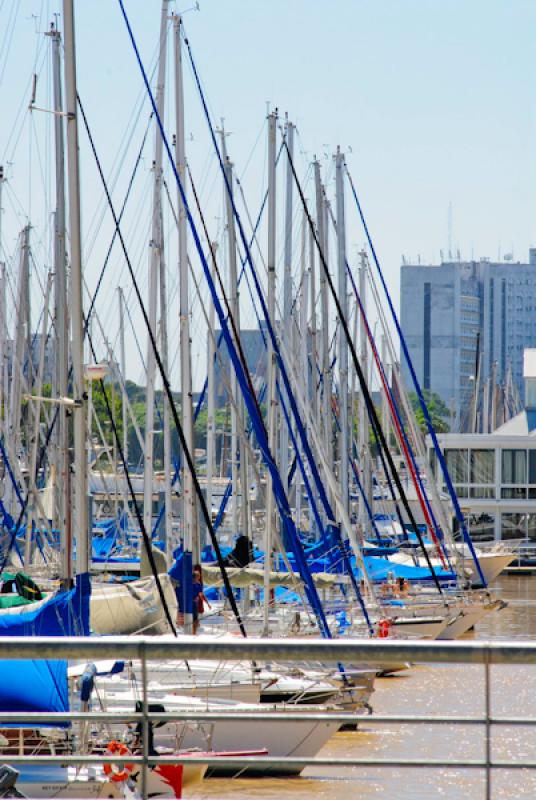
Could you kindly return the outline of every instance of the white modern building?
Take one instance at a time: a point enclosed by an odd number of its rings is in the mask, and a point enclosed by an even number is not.
[[[525,395],[525,410],[489,434],[465,434],[453,433],[437,435],[472,538],[476,541],[520,539],[536,542],[536,349],[526,349],[524,355]],[[430,460],[439,486],[446,489],[441,478],[435,453],[429,448]]]

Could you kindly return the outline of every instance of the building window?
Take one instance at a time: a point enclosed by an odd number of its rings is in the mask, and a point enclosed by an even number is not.
[[[510,539],[525,539],[527,530],[527,514],[511,513],[501,515],[501,537],[503,540]]]
[[[536,485],[536,450],[528,450],[529,460],[529,472],[528,483]]]
[[[511,484],[518,485],[527,483],[527,454],[526,450],[514,450],[502,450],[502,484]]]
[[[437,466],[436,461],[437,463],[437,460],[436,453],[434,449],[430,449],[429,452],[429,464],[431,472],[435,479],[436,476]]]
[[[460,498],[495,499],[496,495],[495,480],[495,452],[491,449],[462,450],[458,449],[445,449],[444,454],[446,464],[457,494]],[[447,490],[444,484],[442,489]]]
[[[527,514],[527,539],[533,542],[536,541],[536,514]]]
[[[521,500],[527,498],[527,489],[524,487],[501,487],[501,495],[502,499],[517,499]]]
[[[445,449],[444,454],[447,467],[451,479],[454,484],[468,484],[468,466],[469,462],[467,450],[453,449]]]
[[[470,463],[471,475],[470,482],[473,484],[494,484],[495,478],[495,452],[491,449],[471,450],[471,456]]]
[[[470,486],[470,497],[477,499],[495,499],[495,487],[493,486],[488,487],[484,486]]]
[[[483,513],[479,514],[469,514],[466,518],[466,523],[471,537],[475,542],[490,541],[495,539],[495,519],[494,515],[487,513]]]

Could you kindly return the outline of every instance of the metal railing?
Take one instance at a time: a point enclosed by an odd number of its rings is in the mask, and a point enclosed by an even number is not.
[[[418,725],[426,724],[482,726],[485,746],[484,758],[402,759],[316,757],[312,758],[260,756],[225,757],[225,765],[236,769],[280,767],[299,769],[310,765],[332,767],[455,767],[485,770],[486,799],[491,800],[491,773],[498,769],[536,769],[536,760],[501,760],[492,758],[492,726],[536,726],[536,719],[523,716],[496,716],[492,714],[490,672],[492,665],[536,665],[536,642],[418,642],[387,640],[240,639],[197,636],[165,640],[146,637],[63,638],[41,637],[18,637],[0,638],[0,659],[70,659],[83,660],[118,659],[141,663],[141,713],[75,711],[69,712],[19,712],[1,713],[0,726],[19,724],[41,726],[68,722],[141,723],[141,754],[128,756],[128,762],[141,765],[141,789],[143,798],[147,798],[147,769],[159,763],[202,763],[212,767],[222,765],[221,758],[190,754],[153,755],[149,751],[149,724],[155,722],[206,722],[248,720],[266,721],[266,714],[259,712],[193,710],[188,708],[171,712],[149,711],[148,662],[196,660],[305,663],[318,662],[329,664],[380,664],[384,666],[403,663],[483,665],[484,713],[479,715],[374,715],[366,717],[367,724]],[[75,765],[117,763],[118,756],[101,754],[9,755],[0,758],[13,765],[28,763]],[[313,722],[328,721],[343,724],[363,722],[364,716],[347,712],[290,711],[288,706],[277,714],[277,719],[288,722],[306,719]]]

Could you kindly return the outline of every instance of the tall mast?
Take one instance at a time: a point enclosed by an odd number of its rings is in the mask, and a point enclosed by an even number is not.
[[[48,34],[51,38],[53,77],[55,156],[55,202],[54,225],[54,308],[55,330],[55,382],[53,397],[66,397],[68,392],[68,347],[69,327],[67,301],[66,238],[65,167],[63,106],[61,68],[61,34],[52,24]],[[72,550],[71,489],[68,447],[68,427],[65,407],[60,404],[57,409],[58,423],[56,445],[58,526],[60,533],[61,578],[65,581],[69,580],[72,574]]]
[[[71,322],[73,378],[74,399],[78,406],[73,415],[74,436],[75,516],[77,539],[77,570],[79,574],[88,572],[89,565],[86,450],[87,412],[83,380],[83,362],[84,358],[83,341],[83,314],[80,191],[78,149],[77,97],[76,80],[75,35],[73,0],[63,0],[66,104],[67,118],[67,149],[71,259],[71,296],[72,318]]]
[[[288,154],[286,174],[285,219],[284,256],[283,297],[283,317],[281,325],[281,334],[288,354],[292,353],[292,324],[291,320],[292,304],[292,212],[293,190],[293,175],[290,161],[293,157],[294,127],[287,119],[286,130],[286,141],[288,149]],[[289,434],[286,424],[282,424],[280,431],[280,462],[279,466],[282,482],[288,494],[289,450]]]
[[[186,209],[179,191],[178,197],[179,281],[180,349],[182,424],[187,447],[194,456],[194,448],[191,358],[189,318],[189,288],[187,238],[187,222]],[[180,16],[174,16],[175,92],[176,132],[176,166],[184,191],[186,191],[186,166],[183,79],[181,35],[182,20]],[[186,465],[186,460],[183,454],[182,461],[183,512],[183,537],[185,553],[191,554],[194,563],[200,561],[200,541],[192,475]],[[188,611],[184,619],[186,632],[191,631],[192,615]]]
[[[321,417],[325,450],[330,468],[332,467],[331,412],[329,348],[329,312],[328,289],[324,270],[320,269],[320,278],[321,322],[321,370],[323,383],[322,388],[322,410]],[[321,179],[319,161],[314,161],[318,238],[319,245],[323,258],[327,263],[326,233],[325,222],[325,201]]]
[[[341,488],[342,504],[349,511],[349,425],[348,402],[348,345],[341,326],[339,326],[339,399],[340,415],[339,480]],[[346,242],[343,171],[344,157],[337,147],[336,160],[336,206],[337,228],[338,278],[338,290],[341,307],[341,312],[348,323],[348,309],[346,263]]]
[[[382,415],[382,428],[384,432],[387,443],[390,444],[390,418],[387,394],[384,390],[382,393],[382,403],[381,407]],[[386,333],[383,333],[381,337],[381,358],[385,373],[388,386],[391,386],[391,379],[390,375],[391,371],[391,367],[389,363],[389,358]]]
[[[304,209],[302,222],[301,239],[300,267],[301,269],[299,303],[299,338],[297,359],[302,386],[302,393],[305,398],[309,398],[308,376],[309,372],[308,357],[308,331],[307,327],[309,292],[309,281],[310,269],[307,263],[307,216]],[[302,490],[302,479],[299,470],[297,470],[296,479],[296,497],[295,501],[296,513],[296,524],[299,529],[301,522]],[[312,513],[309,518],[312,525]]]
[[[166,393],[163,393],[163,444],[164,466],[164,521],[166,552],[169,564],[171,563],[173,550],[172,531],[172,491],[171,480],[172,476],[171,459],[170,412],[169,400]],[[161,354],[163,367],[166,374],[168,374],[169,366],[167,291],[166,270],[163,243],[163,224],[162,215],[160,215],[160,239],[162,246],[160,257],[160,328]]]
[[[277,113],[272,112],[268,118],[268,257],[267,261],[268,281],[267,305],[271,324],[275,323],[275,257],[276,223],[276,137]],[[263,635],[269,635],[270,585],[270,578],[272,543],[272,529],[274,513],[274,501],[272,479],[268,472],[267,478],[265,534],[264,539],[264,593],[263,616]],[[267,353],[267,376],[268,440],[270,451],[275,454],[275,448],[277,432],[276,397],[276,356],[271,339],[269,337]]]
[[[240,515],[240,527],[243,535],[249,536],[249,506],[247,449],[242,437],[238,440],[239,417],[242,424],[244,420],[243,400],[238,388],[236,376],[233,369],[231,377],[231,389],[233,401],[231,405],[231,456],[233,499],[233,532],[238,532],[238,472],[240,476],[240,494],[241,498]],[[237,256],[235,226],[234,221],[232,197],[233,189],[233,166],[227,154],[225,133],[223,128],[221,134],[226,181],[228,188],[225,193],[228,242],[229,274],[229,305],[238,336],[240,336],[240,313],[238,293]],[[240,464],[238,469],[237,458]]]
[[[161,210],[162,169],[163,141],[157,124],[155,130],[153,173],[153,193],[151,237],[149,259],[149,298],[148,309],[149,323],[154,342],[156,339],[159,268],[163,245],[161,237],[162,232],[160,219]],[[144,479],[144,528],[150,538],[152,531],[153,490],[154,480],[154,421],[156,360],[151,337],[148,333],[146,369],[147,373],[146,399]],[[164,117],[167,30],[168,20],[168,0],[162,0],[159,47],[159,57],[156,96],[156,108],[161,121]]]
[[[120,357],[120,367],[122,378],[122,415],[123,437],[122,447],[125,465],[128,467],[128,426],[127,403],[126,382],[126,366],[125,333],[124,320],[125,302],[123,288],[118,287],[119,317],[119,335]],[[128,489],[126,479],[124,475],[123,486],[123,502],[124,514],[128,515]]]
[[[26,225],[20,235],[20,251],[16,306],[16,314],[14,340],[14,351],[12,355],[11,381],[8,424],[6,441],[10,460],[15,469],[17,468],[21,442],[20,431],[21,422],[22,374],[24,359],[25,331],[25,311],[26,289],[29,273],[30,226]],[[15,515],[14,502],[14,493],[12,483],[8,482],[6,486],[6,495],[4,501],[11,514]]]
[[[40,436],[39,436],[41,416],[41,400],[34,400],[34,414],[33,429],[31,437],[31,447],[29,473],[29,485],[28,489],[29,499],[28,518],[25,542],[24,562],[28,566],[31,562],[33,525],[36,518],[36,511],[38,499],[36,478],[37,462]],[[52,282],[52,273],[48,272],[45,292],[39,353],[39,361],[35,386],[37,397],[42,396],[46,349],[49,309],[49,301]]]
[[[207,369],[208,383],[207,390],[208,394],[207,401],[207,429],[206,472],[207,486],[206,495],[208,511],[212,515],[213,495],[213,478],[215,467],[215,445],[216,441],[215,420],[215,357],[216,353],[215,340],[215,312],[214,303],[209,303],[208,322],[209,327],[207,347],[208,359]],[[211,265],[212,277],[215,281],[214,259],[216,258],[217,242],[212,242],[211,247],[212,254]]]
[[[369,451],[368,419],[364,394],[361,392],[359,398],[358,438],[359,442],[359,461],[361,470],[363,490],[372,508],[372,494],[371,466]],[[360,255],[359,282],[359,292],[362,310],[360,324],[360,363],[366,381],[368,374],[368,356],[365,318],[367,306],[366,297],[366,253],[361,250]],[[362,498],[359,505],[359,518],[363,537],[365,537],[369,526],[369,522],[364,502]]]

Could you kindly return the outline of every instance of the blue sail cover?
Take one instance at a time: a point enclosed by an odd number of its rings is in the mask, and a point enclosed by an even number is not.
[[[0,613],[0,636],[89,636],[90,632],[89,619],[89,609],[91,589],[89,573],[77,575],[75,588],[65,591],[60,591],[36,609],[17,613]]]
[[[0,661],[0,712],[65,712],[69,710],[67,671],[67,662],[63,660],[47,661],[21,660]],[[19,723],[15,727],[22,727]]]
[[[426,567],[417,567],[412,565],[400,564],[393,562],[383,558],[371,556],[365,556],[364,559],[365,566],[369,579],[373,581],[386,581],[391,575],[397,578],[405,578],[410,581],[425,582],[432,580],[431,571]],[[441,582],[456,582],[456,574],[442,568],[434,567],[435,574]],[[362,578],[361,571],[354,563],[357,575]]]

